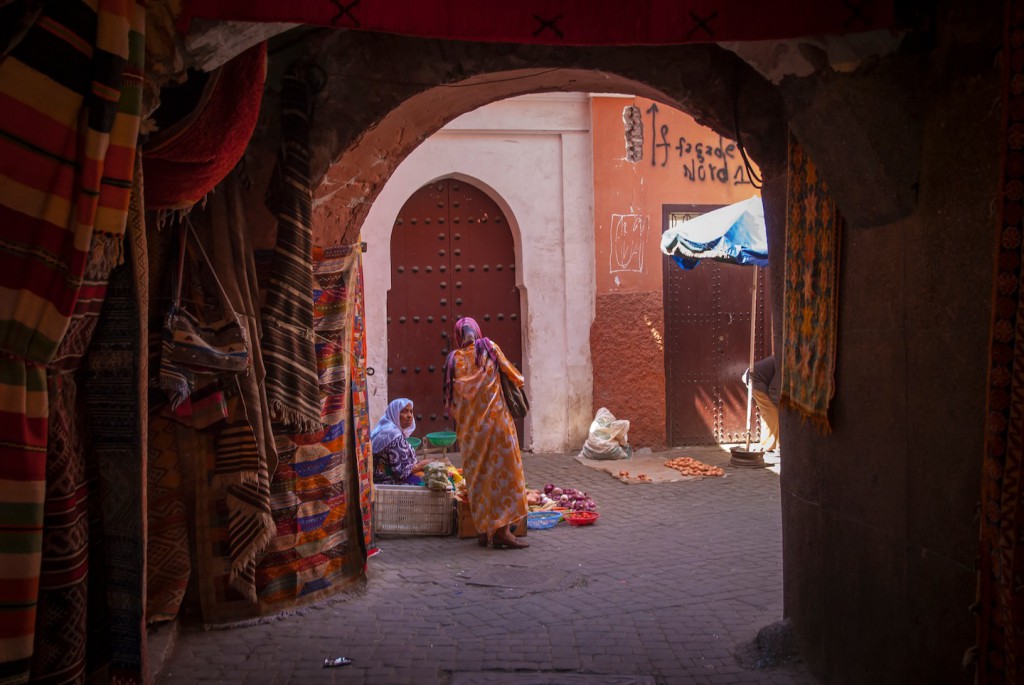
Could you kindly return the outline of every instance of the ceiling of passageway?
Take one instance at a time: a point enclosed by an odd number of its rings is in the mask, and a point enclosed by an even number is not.
[[[616,0],[522,0],[512,3],[491,3],[483,8],[477,0],[357,0],[345,2],[317,0],[185,0],[181,24],[186,26],[192,17],[253,22],[289,22],[438,39],[557,45],[657,45],[735,41],[775,40],[812,35],[834,35],[894,28],[907,20],[905,7],[910,3],[887,0],[820,0],[810,3],[803,0],[775,0],[771,3],[729,2],[725,0],[637,0],[627,3]]]
[[[573,38],[562,28],[564,41],[545,36],[549,29],[514,37],[518,44],[489,42],[482,32],[479,40],[444,40],[361,30],[328,30],[289,22],[332,24],[319,14],[324,3],[299,0],[286,4],[213,0],[185,7],[213,20],[194,19],[184,38],[187,65],[212,68],[256,42],[272,37],[270,70],[264,113],[252,146],[257,170],[269,170],[276,145],[276,89],[281,71],[294,60],[306,60],[323,68],[327,79],[312,131],[313,178],[322,182],[319,200],[331,199],[328,221],[346,231],[328,242],[352,239],[374,198],[395,168],[417,145],[459,115],[494,101],[529,93],[559,91],[631,93],[656,100],[691,114],[701,123],[732,139],[741,136],[755,162],[769,173],[783,164],[788,110],[777,84],[786,76],[802,77],[852,71],[866,59],[893,52],[902,38],[889,29],[902,21],[889,1],[859,3],[869,17],[860,17],[842,0],[817,2],[807,16],[793,24],[793,15],[809,11],[797,0],[772,5],[773,15],[786,21],[761,21],[756,30],[747,23],[756,12],[739,20],[728,3],[646,0],[631,11],[664,18],[658,25],[672,24],[682,43],[701,39],[683,25],[715,12],[716,42],[665,45],[607,45],[621,39],[606,33]],[[652,23],[619,17],[628,40],[653,43],[665,38],[636,27]],[[389,28],[370,0],[362,0],[359,28]],[[519,4],[541,17],[558,8],[576,11],[578,0]],[[455,23],[443,35],[470,37],[482,30],[471,22]],[[605,12],[610,3],[591,3],[596,28],[608,31]],[[440,11],[445,2],[409,3],[399,0],[395,6],[409,4]],[[437,26],[426,21],[420,34],[437,35]],[[823,35],[790,37],[796,32],[813,30]],[[409,34],[408,25],[394,24],[391,30]],[[255,23],[224,22],[223,18],[260,20]],[[607,44],[572,46],[561,44],[574,41]],[[525,31],[523,25],[500,30]]]

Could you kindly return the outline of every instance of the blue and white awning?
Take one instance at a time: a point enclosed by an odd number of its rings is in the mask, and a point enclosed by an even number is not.
[[[768,266],[768,247],[762,201],[758,195],[747,200],[720,208],[691,219],[681,221],[663,233],[661,246],[664,253],[670,255],[681,268],[688,270],[695,268],[703,258],[722,262],[745,265]]]

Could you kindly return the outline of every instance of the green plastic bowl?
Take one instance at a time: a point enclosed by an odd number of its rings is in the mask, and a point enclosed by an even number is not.
[[[440,432],[427,433],[426,438],[433,446],[443,447],[447,447],[455,443],[457,436],[455,432],[449,431],[444,431]]]
[[[421,439],[414,437],[408,437],[407,440],[408,444],[415,450],[419,448],[421,444]]]

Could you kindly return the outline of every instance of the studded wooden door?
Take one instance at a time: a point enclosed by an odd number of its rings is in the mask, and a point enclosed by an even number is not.
[[[522,368],[520,300],[516,284],[514,242],[506,220],[496,203],[477,188],[460,180],[445,179],[431,183],[412,194],[396,218],[391,245],[392,283],[388,298],[388,398],[407,397],[414,401],[418,434],[454,429],[452,420],[445,420],[442,396],[443,365],[452,343],[454,322],[467,315],[477,320],[484,335],[497,342],[510,361]]]
[[[753,283],[753,267],[722,264],[704,259],[695,270],[684,271],[664,256],[664,286],[667,443],[672,446],[744,442],[746,427],[746,390],[741,378],[750,361],[751,290]],[[756,313],[755,360],[771,354],[770,322],[767,269],[759,269]],[[718,206],[673,206],[674,211],[690,210],[697,216]],[[757,439],[759,427],[755,414],[752,439]]]

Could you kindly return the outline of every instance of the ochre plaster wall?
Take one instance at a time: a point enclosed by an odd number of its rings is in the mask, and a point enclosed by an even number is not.
[[[663,270],[667,263],[660,250],[664,204],[727,205],[758,194],[750,183],[736,144],[696,122],[691,116],[675,108],[640,97],[609,96],[592,98],[594,157],[594,239],[596,290],[596,311],[591,333],[591,352],[594,370],[594,410],[604,405],[617,417],[631,420],[629,439],[634,446],[663,446],[666,440],[663,285]],[[631,105],[639,110],[643,124],[642,158],[635,162],[627,159],[623,109]]]
[[[596,300],[595,323],[591,328],[590,343],[594,369],[594,408],[606,407],[615,417],[630,420],[629,441],[634,446],[664,445],[665,439],[665,388],[663,334],[664,327],[661,291],[636,291],[621,293],[607,293]]]

